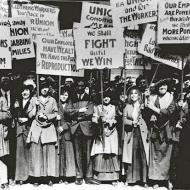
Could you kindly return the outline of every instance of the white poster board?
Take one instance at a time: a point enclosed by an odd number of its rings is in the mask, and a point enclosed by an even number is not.
[[[182,61],[181,57],[177,55],[173,55],[166,53],[159,48],[157,44],[156,37],[157,29],[155,24],[147,24],[145,31],[142,38],[141,44],[140,44],[138,49],[139,53],[140,53],[157,61],[170,66],[180,69],[182,69]]]
[[[178,0],[160,0],[159,3],[159,7],[158,28],[158,43],[161,44],[177,44],[190,43],[190,1],[188,0],[182,0],[184,1]]]
[[[58,20],[59,9],[54,7],[47,6],[38,4],[22,4],[24,5],[17,4],[13,4],[12,7],[12,16],[15,17],[28,17],[30,18],[31,26],[32,36],[34,40],[36,39],[36,35],[47,35],[51,36],[55,35],[59,33]]]
[[[113,24],[114,27],[120,26],[124,27],[129,26],[133,26],[139,24],[147,23],[157,21],[157,4],[158,0],[141,0],[137,1],[131,0],[110,0],[111,6],[112,8]]]
[[[123,34],[123,30],[119,28],[104,28],[100,29],[82,28],[78,28],[74,30],[75,48],[76,49],[77,67],[79,69],[97,69],[110,68],[108,69],[114,68],[123,67],[124,42]]]
[[[30,22],[29,18],[23,18],[17,17],[19,18],[15,18],[9,19],[11,26],[10,30],[11,40],[12,58],[20,59],[24,59],[31,58],[35,57],[34,48],[34,44],[33,44],[31,31]]]
[[[9,22],[6,21],[8,20],[0,20],[0,69],[12,69],[12,65],[11,52],[11,48],[10,31],[10,26]]]
[[[145,70],[143,69],[149,70],[151,69],[150,58],[149,58],[138,53],[138,47],[141,40],[140,36],[141,36],[140,30],[139,32],[138,30],[136,31],[126,30],[125,35],[125,54],[124,58],[125,64],[125,68],[129,70]]]
[[[0,18],[8,18],[9,9],[8,6],[8,0],[0,0]]]
[[[111,7],[108,5],[102,5],[94,3],[84,2],[82,3],[81,20],[81,25],[88,27],[95,28],[112,27],[113,25],[111,10]]]
[[[43,36],[38,36],[37,39],[37,58],[36,73],[39,74],[57,75],[64,76],[72,76],[83,77],[84,75],[84,71],[82,70],[78,70],[76,69],[76,65],[74,51],[74,44],[72,30],[65,30],[60,32],[62,33],[58,36],[53,37]]]

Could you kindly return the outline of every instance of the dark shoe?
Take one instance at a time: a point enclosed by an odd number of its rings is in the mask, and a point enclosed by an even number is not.
[[[1,187],[1,189],[9,189],[9,185],[7,184],[2,184]]]
[[[76,185],[82,185],[83,181],[83,179],[79,178],[77,178],[75,182]]]
[[[99,185],[102,183],[100,181],[93,178],[87,178],[85,181],[86,184],[90,184]]]

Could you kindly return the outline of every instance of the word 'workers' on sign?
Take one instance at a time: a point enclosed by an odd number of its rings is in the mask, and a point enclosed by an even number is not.
[[[188,0],[160,0],[159,3],[159,7],[158,28],[158,43],[161,44],[170,44],[175,43],[173,44],[184,43],[190,43],[190,1]]]
[[[76,64],[74,54],[74,43],[73,39],[72,30],[61,31],[61,35],[53,37],[43,36],[38,36],[37,39],[37,66],[36,70],[37,74],[47,74],[51,75],[70,76],[80,76],[84,74],[80,71],[76,69]]]
[[[138,48],[141,38],[141,32],[138,30],[125,30],[124,34],[125,36],[125,54],[124,58],[125,66],[126,69],[134,70],[141,69],[139,70],[147,69],[145,70],[151,69],[150,58],[149,58],[138,53]]]
[[[30,24],[30,20],[27,18],[23,18],[19,17],[17,18],[11,18],[9,19],[11,27],[10,28],[11,42],[12,54],[12,58],[21,59],[23,59],[35,57],[34,51],[34,47],[32,39],[31,29]]]
[[[11,50],[11,46],[10,33],[10,24],[6,21],[8,20],[0,20],[0,53],[1,51],[0,56],[0,69],[12,69]]]
[[[145,31],[143,35],[142,40],[140,44],[138,49],[139,53],[140,53],[157,61],[170,66],[180,69],[182,69],[182,60],[180,56],[176,55],[169,54],[161,50],[158,45],[156,39],[157,32],[157,28],[156,24],[147,24]]]
[[[79,69],[93,69],[114,68],[123,67],[124,42],[123,33],[123,29],[119,28],[104,28],[100,29],[82,28],[78,28],[74,30],[75,47],[76,51],[77,67]]]
[[[80,23],[84,26],[91,27],[91,28],[95,28],[112,27],[113,25],[112,20],[111,7],[107,5],[102,5],[94,3],[83,2],[82,4],[81,21]]]
[[[54,7],[47,6],[38,4],[13,4],[12,7],[12,16],[15,17],[30,17],[32,36],[35,41],[37,35],[41,34],[42,35],[47,35],[52,36],[59,33],[58,22],[58,17],[59,9]]]
[[[112,8],[113,24],[115,27],[120,26],[124,27],[127,26],[133,26],[139,24],[147,23],[157,21],[157,4],[158,0],[110,0],[111,6]]]

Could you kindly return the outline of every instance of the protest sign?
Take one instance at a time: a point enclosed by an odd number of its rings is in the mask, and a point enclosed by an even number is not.
[[[124,42],[123,34],[123,30],[120,28],[105,28],[99,29],[83,28],[79,28],[74,30],[75,47],[76,51],[77,65],[77,69],[93,69],[114,68],[123,67]]]
[[[13,4],[12,7],[12,16],[15,17],[29,17],[30,19],[31,25],[32,37],[35,41],[36,35],[47,35],[52,36],[59,33],[58,21],[58,17],[59,9],[54,7],[47,6],[38,4],[22,4],[24,5],[17,4]]]
[[[10,23],[6,20],[0,20],[0,69],[12,69],[11,54],[11,49],[10,32]]]
[[[122,77],[122,78],[124,81],[125,77],[126,79],[126,82],[130,82],[128,81],[131,80],[135,82],[137,77],[138,77],[138,76],[143,74],[143,70],[130,70],[126,69],[125,72],[126,72],[124,75],[124,71],[123,70],[123,74],[122,71],[121,70],[123,69],[111,69],[110,80],[110,81],[114,81],[114,80],[116,76],[120,76]],[[126,75],[127,77],[127,78],[124,76]],[[121,75],[121,72],[122,74],[122,76]]]
[[[33,44],[31,31],[30,24],[30,20],[27,18],[18,18],[20,17],[16,18],[9,19],[10,21],[11,26],[10,30],[11,40],[12,58],[21,59],[23,59],[35,57],[34,50],[34,46]]]
[[[0,18],[7,18],[9,13],[8,2],[8,0],[0,0]]]
[[[149,70],[151,69],[150,58],[144,56],[138,53],[138,47],[141,39],[140,38],[141,35],[139,31],[126,30],[125,37],[125,57],[124,55],[125,68],[129,70],[136,70],[140,69],[142,70],[144,69]]]
[[[76,69],[76,64],[74,56],[74,44],[72,30],[63,30],[60,35],[54,37],[44,36],[38,36],[37,39],[37,63],[36,70],[37,74],[47,74],[51,75],[70,76],[76,76],[83,77],[84,75],[84,71],[80,71]]]
[[[82,5],[81,20],[81,24],[87,27],[95,28],[112,27],[113,25],[112,20],[111,7],[108,5],[102,5],[94,3],[83,2]]]
[[[173,67],[180,69],[182,69],[182,60],[180,56],[176,55],[172,55],[165,52],[161,50],[157,44],[156,37],[157,29],[155,24],[147,24],[143,37],[138,49],[139,53],[140,53],[157,61]]]
[[[171,44],[176,43],[174,44],[183,43],[190,43],[190,1],[188,0],[182,0],[184,1],[178,0],[160,0],[159,5],[158,29],[158,43],[161,44]]]
[[[121,26],[123,27],[132,25],[132,26],[145,23],[157,21],[157,2],[158,0],[133,0],[110,0],[112,11],[113,23],[114,27]]]

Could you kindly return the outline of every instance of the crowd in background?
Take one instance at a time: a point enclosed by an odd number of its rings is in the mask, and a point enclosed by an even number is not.
[[[117,186],[118,181],[122,181],[127,185],[153,186],[155,189],[159,186],[189,188],[190,184],[189,176],[190,172],[190,154],[189,150],[190,118],[189,106],[190,100],[190,75],[184,75],[183,94],[178,76],[174,74],[169,78],[162,79],[154,83],[149,84],[147,79],[140,75],[135,81],[129,78],[125,83],[120,76],[115,77],[115,81],[104,80],[102,85],[92,77],[89,81],[83,79],[65,78],[60,87],[51,76],[41,76],[37,84],[35,73],[31,73],[24,77],[14,75],[2,75],[0,83],[0,180],[1,188],[6,188],[10,185],[27,183],[31,183],[37,186],[43,182],[53,186],[53,183],[70,183],[75,182],[76,185],[81,185],[84,179],[86,184],[93,184],[110,183]]]

